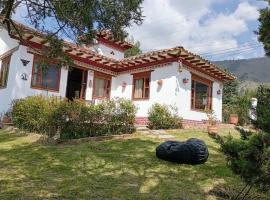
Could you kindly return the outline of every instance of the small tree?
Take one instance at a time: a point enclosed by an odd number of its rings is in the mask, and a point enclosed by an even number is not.
[[[231,112],[235,112],[235,107],[234,109],[236,97],[238,96],[239,82],[238,80],[234,80],[225,83],[223,89],[223,121],[227,123],[228,123],[230,115],[231,114],[237,114]]]
[[[223,104],[227,104],[225,105],[232,104],[234,100],[234,99],[238,94],[239,85],[239,81],[236,79],[237,80],[230,81],[225,83],[223,89]]]
[[[260,10],[260,14],[259,23],[260,21],[259,31],[257,33],[259,36],[259,41],[263,43],[264,44],[264,48],[266,52],[266,55],[270,56],[270,22],[270,8],[268,7],[265,8]],[[268,0],[264,0],[267,1],[270,6],[270,1]]]
[[[258,120],[254,121],[254,124],[257,128],[262,129],[268,132],[270,132],[270,87],[267,87],[262,85],[258,88],[256,96],[258,101],[257,110],[257,119]]]
[[[125,56],[124,54],[125,58],[137,55],[142,53],[142,50],[140,48],[140,43],[139,41],[135,43],[133,47],[125,51]]]

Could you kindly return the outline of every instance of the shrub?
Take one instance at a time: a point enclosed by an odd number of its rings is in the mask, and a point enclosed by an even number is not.
[[[261,190],[265,192],[269,191],[270,187],[270,124],[270,88],[266,88],[265,86],[260,86],[257,91],[258,104],[257,107],[257,116],[258,120],[254,122],[255,126],[266,132],[254,133],[248,130],[243,129],[239,129],[241,135],[241,139],[234,139],[230,136],[227,141],[222,144],[222,149],[227,157],[228,163],[233,172],[241,176],[241,177],[247,184],[245,188],[239,193],[238,197],[245,191],[245,193],[249,193],[250,189],[254,186]],[[248,104],[245,99],[244,104],[246,105]],[[246,191],[247,185],[249,185],[249,189]],[[241,103],[236,106],[241,107]]]
[[[135,129],[134,124],[135,120],[136,108],[131,101],[121,99],[117,99],[110,101],[106,101],[98,105],[87,105],[82,101],[78,100],[72,101],[64,100],[60,100],[54,97],[48,98],[40,96],[34,96],[28,98],[19,100],[14,103],[12,113],[14,125],[23,130],[47,134],[50,137],[59,132],[62,139],[70,139],[87,137],[92,136],[107,135],[128,133],[132,133]]]
[[[90,105],[86,106],[82,101],[76,100],[78,101],[69,102],[65,101],[61,102],[58,108],[55,112],[53,116],[60,131],[60,138],[65,139],[80,138],[92,136],[109,135],[116,134],[131,133],[135,131],[134,125],[135,121],[136,108],[131,101],[126,100],[122,99],[116,99],[112,101],[105,101],[98,105]]]
[[[151,129],[171,129],[182,128],[182,117],[181,119],[178,115],[177,108],[173,106],[163,105],[156,103],[149,109],[148,116],[148,127]]]
[[[53,97],[48,99],[46,97],[40,96],[32,96],[34,97],[30,97],[23,99],[18,100],[13,102],[12,113],[12,119],[15,126],[21,129],[26,131],[44,133],[49,135],[51,131],[52,127],[52,124],[51,115],[56,105],[57,107],[58,102],[57,98]]]
[[[241,177],[248,185],[253,186],[257,186],[257,188],[263,191],[268,191],[270,188],[270,133],[259,133],[250,135],[248,139],[242,140],[244,139],[234,139],[230,136],[228,139],[222,146],[223,151],[227,157],[229,166],[233,171],[235,173],[241,176]]]
[[[254,122],[254,125],[258,128],[268,132],[270,132],[270,87],[267,87],[262,85],[258,88],[256,96],[258,101],[257,108],[257,121]]]

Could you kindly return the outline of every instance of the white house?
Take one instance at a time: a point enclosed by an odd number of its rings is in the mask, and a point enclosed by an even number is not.
[[[157,51],[150,52],[127,58],[124,58],[124,51],[133,46],[129,43],[120,41],[115,41],[110,33],[106,32],[101,32],[98,37],[96,44],[90,47],[84,46],[78,46],[66,42],[64,46],[65,51],[74,61],[77,66],[70,71],[66,68],[60,69],[52,62],[46,74],[41,73],[39,66],[39,60],[43,59],[40,54],[40,50],[45,46],[48,45],[44,39],[43,35],[28,27],[18,24],[24,33],[25,42],[20,42],[16,34],[9,34],[3,26],[0,31],[0,112],[4,112],[9,109],[12,101],[18,99],[33,95],[54,95],[69,98],[69,99],[78,98],[93,102],[97,102],[103,99],[110,99],[116,97],[123,97],[132,100],[138,108],[137,119],[138,123],[145,123],[147,118],[147,113],[150,106],[157,102],[163,104],[175,105],[178,109],[179,115],[183,118],[185,122],[200,123],[208,118],[205,113],[205,109],[212,109],[215,113],[219,121],[222,119],[222,88],[225,81],[233,80],[234,77],[213,64],[197,55],[191,53],[182,47],[178,47]]]

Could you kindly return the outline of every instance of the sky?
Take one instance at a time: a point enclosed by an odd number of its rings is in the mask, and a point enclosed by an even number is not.
[[[262,44],[258,42],[257,37],[254,31],[258,30],[258,25],[259,9],[267,6],[265,2],[261,0],[144,0],[142,7],[144,18],[143,25],[134,25],[127,30],[131,37],[140,42],[142,51],[144,52],[182,46],[188,50],[198,54],[205,58],[213,61],[220,60],[244,59],[264,56],[264,52]],[[25,11],[22,7],[13,17],[16,20],[22,22],[25,20],[22,17]]]
[[[191,51],[199,54],[211,60],[219,60],[242,59],[264,56],[264,51],[261,43],[258,42],[257,37],[254,33],[258,28],[259,9],[265,7],[266,3],[259,0],[227,0],[145,0],[142,6],[145,18],[143,24],[139,26],[135,25],[127,29],[129,34],[133,36],[135,41],[139,41],[144,52],[178,46],[182,46]]]

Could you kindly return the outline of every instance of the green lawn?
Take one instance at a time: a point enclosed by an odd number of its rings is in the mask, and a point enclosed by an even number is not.
[[[192,137],[196,137],[205,140],[209,148],[210,154],[209,160],[206,164],[198,166],[193,166],[173,164],[157,159],[155,155],[155,147],[162,142],[139,133],[136,133],[133,139],[125,140],[117,140],[98,142],[90,142],[77,145],[45,145],[40,143],[37,135],[20,136],[4,131],[0,131],[0,199],[93,199],[97,200],[102,199],[182,199],[194,200],[203,199],[218,199],[209,193],[210,189],[229,186],[233,188],[240,187],[242,184],[238,177],[234,176],[226,166],[225,158],[219,150],[219,145],[204,132],[196,131],[180,130],[169,133],[174,135],[180,140],[185,140]],[[227,134],[230,130],[223,130],[222,134]]]

